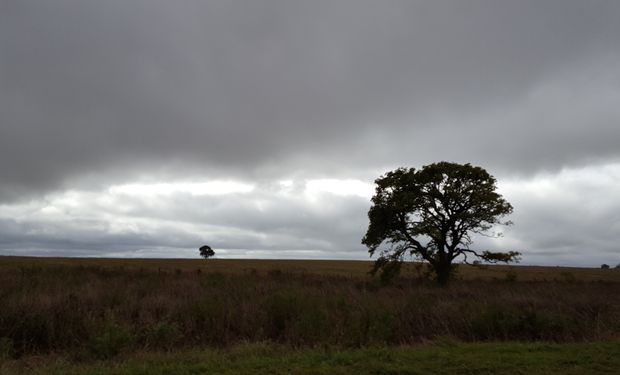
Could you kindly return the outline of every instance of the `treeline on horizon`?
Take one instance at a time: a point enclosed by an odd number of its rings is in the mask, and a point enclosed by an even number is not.
[[[67,266],[6,268],[0,275],[0,356],[15,357],[34,354],[67,353],[80,358],[106,359],[125,351],[140,350],[170,351],[190,347],[225,347],[244,342],[270,342],[296,347],[332,346],[341,347],[416,344],[447,337],[463,341],[538,340],[564,342],[617,339],[620,335],[620,282],[583,282],[565,275],[558,281],[522,282],[516,272],[496,281],[460,280],[442,289],[426,278],[400,278],[386,286],[371,278],[307,273],[300,274],[278,269],[240,273],[208,272],[200,269],[160,272],[156,270],[82,265]]]

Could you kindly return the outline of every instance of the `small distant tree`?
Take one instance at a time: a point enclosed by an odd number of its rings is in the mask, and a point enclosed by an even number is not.
[[[199,250],[200,256],[206,259],[213,257],[215,254],[215,252],[210,246],[204,245],[199,248]]]
[[[419,170],[402,168],[387,173],[376,180],[376,192],[372,199],[372,205],[368,213],[370,223],[362,243],[368,247],[371,256],[380,251],[379,257],[375,262],[372,274],[381,271],[381,278],[385,281],[398,274],[404,258],[410,256],[428,263],[439,284],[444,285],[449,281],[454,267],[453,262],[460,257],[467,263],[468,256],[491,263],[517,261],[520,253],[514,251],[504,252],[479,251],[470,248],[473,234],[492,235],[487,232],[495,225],[511,223],[500,221],[502,217],[511,213],[513,208],[496,190],[496,180],[482,168],[466,164],[440,162],[425,166]],[[388,245],[380,250],[382,244]]]
[[[602,264],[600,268],[603,269],[610,269],[610,266],[607,264]]]

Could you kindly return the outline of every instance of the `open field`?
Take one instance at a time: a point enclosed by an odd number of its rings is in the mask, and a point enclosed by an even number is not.
[[[181,271],[185,272],[190,271],[217,272],[227,274],[267,273],[278,270],[288,274],[301,275],[308,274],[367,278],[373,261],[325,260],[272,260],[250,259],[150,259],[86,258],[28,257],[0,256],[0,271],[8,271],[18,269],[61,267],[100,267],[108,269],[145,270],[153,270],[165,273]],[[504,279],[516,274],[518,281],[599,281],[620,282],[620,270],[595,268],[491,265],[478,267],[467,265],[460,265],[457,278],[468,280],[491,280]],[[403,277],[419,277],[425,270],[418,264],[408,264],[403,267]]]
[[[334,350],[327,348],[290,349],[270,344],[244,344],[225,349],[192,350],[170,353],[138,353],[110,360],[86,363],[72,363],[58,357],[36,357],[0,363],[0,375],[26,374],[39,375],[158,375],[239,374],[322,374],[326,375],[351,374],[395,374],[456,375],[489,374],[502,375],[537,374],[546,375],[557,374],[574,375],[617,374],[620,367],[620,342],[560,344],[542,343],[455,343],[448,341],[430,344],[402,347],[382,347]]]
[[[41,358],[42,367],[53,370],[56,357],[62,369],[75,368],[76,373],[97,373],[98,361],[116,366],[119,374],[156,373],[148,369],[137,369],[138,357],[144,356],[156,366],[160,353],[165,352],[162,361],[171,360],[174,374],[196,373],[195,366],[221,366],[218,356],[240,347],[265,350],[265,371],[282,365],[285,358],[306,368],[318,361],[336,372],[358,371],[356,361],[368,354],[368,347],[379,347],[389,358],[396,358],[392,373],[406,373],[406,358],[418,355],[435,358],[446,350],[456,350],[454,366],[481,361],[466,348],[481,342],[503,342],[487,346],[474,346],[490,356],[493,350],[534,353],[537,349],[512,342],[540,342],[573,343],[568,346],[549,346],[549,369],[579,369],[570,362],[582,344],[589,358],[606,358],[620,338],[620,270],[514,266],[461,267],[457,281],[442,289],[423,277],[424,269],[411,264],[402,277],[387,286],[366,275],[372,262],[349,261],[263,260],[92,259],[0,257],[0,355],[7,372]],[[238,366],[252,368],[257,363],[240,360]],[[327,358],[321,349],[341,353]],[[449,345],[430,345],[438,340]],[[359,368],[374,368],[372,362]],[[603,363],[596,359],[591,359],[590,364]],[[177,360],[187,354],[187,362]],[[515,361],[525,361],[514,354]],[[369,356],[369,362],[379,358]],[[304,370],[297,373],[315,373]]]

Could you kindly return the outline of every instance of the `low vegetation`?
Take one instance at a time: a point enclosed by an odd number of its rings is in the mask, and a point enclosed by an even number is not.
[[[402,347],[382,347],[342,349],[337,350],[329,347],[294,349],[273,344],[257,343],[246,343],[223,349],[189,350],[169,353],[157,352],[137,352],[110,360],[91,362],[69,362],[60,357],[32,358],[0,363],[0,372],[4,375],[23,374],[38,375],[147,375],[234,374],[311,374],[315,375],[362,374],[422,374],[431,375],[486,374],[505,375],[526,374],[549,375],[616,374],[620,365],[620,342],[558,344],[538,343],[460,343],[444,339],[431,344]]]
[[[76,360],[104,360],[132,352],[175,351],[196,348],[228,348],[244,343],[271,343],[289,348],[395,346],[417,344],[444,338],[465,342],[492,341],[542,341],[571,342],[616,340],[620,338],[620,274],[615,270],[546,268],[544,273],[538,268],[489,266],[485,269],[463,268],[461,281],[442,288],[424,277],[424,270],[414,266],[390,285],[382,285],[367,275],[371,262],[250,261],[150,260],[116,260],[0,258],[0,356],[8,359],[43,354],[60,353]]]

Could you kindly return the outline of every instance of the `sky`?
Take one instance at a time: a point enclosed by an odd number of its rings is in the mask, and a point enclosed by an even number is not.
[[[499,191],[514,207],[510,227],[502,228],[503,238],[476,238],[472,248],[521,251],[523,264],[597,267],[620,262],[620,3],[614,0],[428,1],[321,0],[313,1],[92,0],[64,1],[7,0],[0,2],[0,255],[140,257],[198,257],[198,246],[209,244],[220,258],[288,258],[369,259],[361,240],[368,226],[367,215],[376,177],[399,167],[418,167],[442,160],[481,166],[497,178]]]

